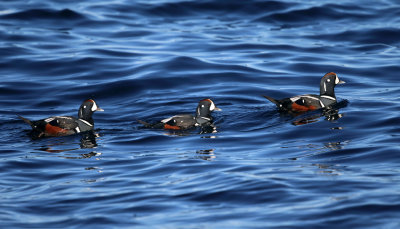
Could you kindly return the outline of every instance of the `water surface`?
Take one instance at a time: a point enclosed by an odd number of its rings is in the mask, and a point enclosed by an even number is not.
[[[400,58],[400,5],[395,1],[250,1],[173,1],[163,0],[141,1],[17,1],[3,3],[0,7],[0,162],[0,226],[6,228],[45,228],[64,227],[79,228],[312,228],[398,228],[400,224],[400,140],[400,92],[398,80]],[[81,102],[92,97],[105,112],[95,114],[95,137],[85,135],[31,140],[27,135],[29,128],[17,115],[38,119],[54,115],[76,115]],[[320,111],[294,117],[280,114],[261,94],[279,98],[308,93],[319,93],[319,79],[331,70],[348,83],[335,88],[340,103],[336,113],[326,117]],[[214,113],[216,133],[200,134],[198,129],[181,133],[140,128],[137,119],[156,121],[178,113],[194,113],[198,100],[210,97],[223,111]]]

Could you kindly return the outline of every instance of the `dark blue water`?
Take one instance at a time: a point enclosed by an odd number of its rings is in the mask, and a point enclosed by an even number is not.
[[[156,0],[146,1],[64,1],[17,0],[2,2],[0,9],[0,228],[266,228],[400,228],[400,89],[399,85],[400,61],[400,4],[396,0],[338,1],[189,1]],[[26,136],[30,127],[18,119],[17,115],[38,119],[54,115],[76,115],[81,102],[92,97],[105,112],[94,114],[96,138],[88,141],[84,135],[33,140]],[[335,72],[348,83],[336,87],[336,95],[341,102],[333,120],[319,112],[293,117],[280,114],[261,94],[281,98],[293,95],[319,92],[319,80],[326,72]],[[140,128],[136,120],[156,121],[178,113],[194,113],[198,100],[210,97],[223,112],[213,112],[217,133],[201,134],[196,130],[181,133]]]

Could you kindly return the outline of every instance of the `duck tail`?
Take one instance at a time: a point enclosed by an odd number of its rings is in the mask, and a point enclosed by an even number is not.
[[[165,124],[166,123],[159,122],[151,124],[153,123],[149,123],[141,120],[137,120],[137,122],[141,124],[146,128],[162,129],[164,128]]]
[[[19,115],[18,114],[18,118],[19,118],[24,121],[24,122],[28,124],[32,127],[33,127],[33,124],[31,120],[30,122],[30,120]]]
[[[273,103],[278,107],[280,107],[281,103],[277,100],[271,97],[263,95],[263,97],[264,97]]]
[[[145,127],[150,128],[148,127],[152,127],[152,124],[149,123],[141,120],[137,120],[137,122],[141,124]]]

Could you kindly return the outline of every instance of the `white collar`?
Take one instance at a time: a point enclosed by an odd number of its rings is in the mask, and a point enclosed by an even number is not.
[[[326,95],[321,95],[320,97],[332,100],[336,100],[334,97]]]
[[[82,119],[78,119],[81,121],[86,124],[90,126],[94,126],[87,121]]]

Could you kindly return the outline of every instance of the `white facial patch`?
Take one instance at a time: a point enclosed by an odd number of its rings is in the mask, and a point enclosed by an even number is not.
[[[330,79],[327,79],[327,82],[330,82]]]
[[[213,111],[215,108],[215,106],[213,102],[211,102],[210,111]]]
[[[91,109],[93,112],[97,110],[98,108],[96,104],[97,103],[93,103],[92,109]]]
[[[338,77],[336,76],[335,80],[335,84],[338,84],[340,81]]]

